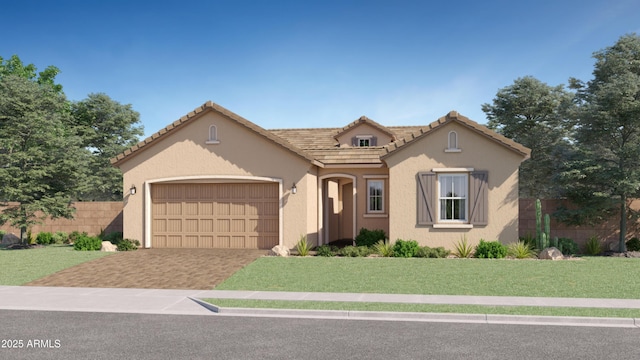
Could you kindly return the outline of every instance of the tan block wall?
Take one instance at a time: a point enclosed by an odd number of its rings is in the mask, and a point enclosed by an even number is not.
[[[549,214],[551,219],[550,224],[551,237],[563,237],[573,239],[583,251],[586,243],[590,236],[597,236],[600,240],[605,250],[613,249],[617,250],[619,238],[619,218],[615,217],[604,223],[596,226],[574,226],[566,225],[555,220],[552,215],[560,205],[569,205],[565,200],[541,200],[542,210],[542,216]],[[520,199],[519,208],[519,233],[522,238],[528,235],[535,236],[536,229],[535,199]],[[630,221],[628,224],[627,239],[634,237],[640,237],[640,222],[635,222]],[[637,199],[632,202],[631,207],[636,210],[640,210],[640,199]]]
[[[43,225],[36,225],[31,230],[33,236],[35,236],[40,232],[53,232],[62,231],[68,233],[75,231],[86,232],[90,235],[98,235],[102,231],[108,233],[118,231],[122,231],[122,218],[123,202],[79,202],[74,204],[76,211],[74,219],[47,219]],[[11,227],[9,224],[4,224],[0,229],[9,232],[19,235],[20,229]]]

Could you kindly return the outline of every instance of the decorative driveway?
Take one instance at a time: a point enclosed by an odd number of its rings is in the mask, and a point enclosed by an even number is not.
[[[206,249],[140,249],[136,251],[121,252],[72,267],[26,284],[28,286],[85,287],[114,288],[192,289],[203,290],[212,289],[240,269],[262,256],[266,255],[268,251],[264,250]]]

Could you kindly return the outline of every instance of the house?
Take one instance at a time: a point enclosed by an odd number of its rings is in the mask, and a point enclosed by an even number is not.
[[[518,169],[521,162],[529,157],[529,149],[486,128],[453,111],[426,126],[384,126],[364,116],[341,128],[285,129],[267,130],[212,102],[208,102],[113,159],[112,163],[123,171],[125,194],[123,216],[124,237],[140,240],[144,247],[195,248],[248,248],[269,249],[280,243],[292,249],[304,234],[312,244],[326,244],[337,239],[354,239],[361,228],[384,230],[392,241],[399,238],[417,240],[421,245],[450,247],[465,235],[473,243],[482,239],[509,242],[518,240]]]

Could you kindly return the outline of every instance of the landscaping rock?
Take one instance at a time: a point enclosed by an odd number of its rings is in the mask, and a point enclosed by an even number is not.
[[[1,244],[6,246],[10,246],[16,244],[20,244],[21,242],[20,238],[14,234],[10,233],[6,233],[2,238],[2,240]]]
[[[290,254],[290,252],[288,248],[282,245],[277,245],[270,250],[269,255],[273,256],[277,256],[288,257]]]
[[[539,259],[548,260],[562,260],[565,258],[560,250],[554,247],[549,247],[541,251],[539,255]]]
[[[113,244],[109,241],[102,241],[101,250],[99,251],[110,252],[116,252],[117,250],[117,246]]]

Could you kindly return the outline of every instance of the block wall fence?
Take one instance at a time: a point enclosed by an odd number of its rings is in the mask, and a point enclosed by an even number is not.
[[[107,232],[122,231],[123,225],[123,202],[79,202],[74,204],[76,210],[75,219],[49,219],[42,225],[37,225],[32,228],[33,235],[43,231],[51,232],[62,231],[69,233],[75,231],[86,232],[91,235],[96,235],[103,231]],[[582,247],[590,236],[596,235],[606,247],[617,245],[619,224],[617,218],[595,227],[583,226],[570,226],[559,223],[551,217],[551,236],[571,238]],[[519,199],[519,235],[523,237],[529,234],[535,235],[535,199]],[[561,200],[542,200],[542,214],[551,214],[564,202]],[[628,225],[627,239],[636,236],[640,237],[640,222],[630,223]],[[0,229],[9,232],[19,235],[19,230],[5,223]],[[632,208],[640,210],[640,199],[633,201]]]

